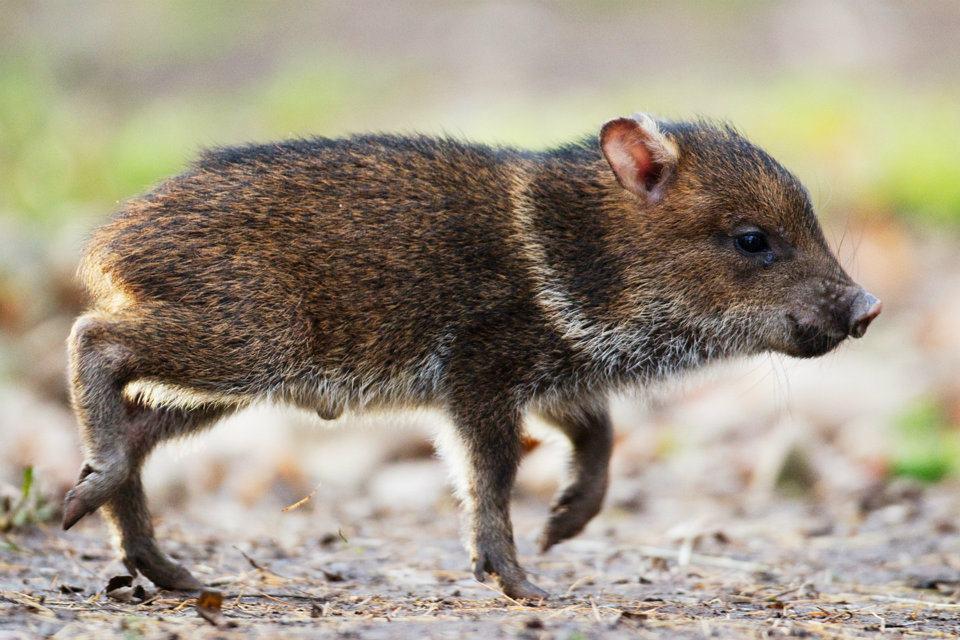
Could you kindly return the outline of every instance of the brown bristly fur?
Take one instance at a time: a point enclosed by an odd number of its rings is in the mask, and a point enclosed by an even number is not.
[[[605,402],[610,391],[663,378],[719,357],[776,350],[804,356],[821,354],[844,338],[857,289],[838,266],[823,239],[805,191],[791,174],[733,130],[706,123],[658,123],[645,116],[609,122],[600,137],[540,153],[417,136],[365,135],[336,140],[320,138],[208,151],[185,173],[130,202],[92,236],[80,273],[95,302],[77,322],[69,340],[71,387],[87,462],[65,505],[65,527],[103,505],[128,566],[163,587],[193,589],[200,582],[158,550],[140,481],[140,466],[157,443],[204,428],[259,399],[294,404],[333,419],[346,409],[430,406],[445,410],[455,426],[444,447],[464,464],[459,491],[468,512],[472,563],[477,578],[491,572],[510,597],[541,597],[516,560],[508,499],[521,453],[524,416],[534,411],[567,436],[572,444],[571,479],[558,496],[540,542],[544,549],[577,534],[601,508],[613,438]],[[747,256],[734,245],[745,227],[761,229],[770,240],[770,257]]]

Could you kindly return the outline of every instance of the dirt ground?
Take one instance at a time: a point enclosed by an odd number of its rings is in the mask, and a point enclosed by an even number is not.
[[[831,512],[814,500],[782,499],[758,508],[745,507],[738,496],[685,496],[685,505],[714,502],[712,522],[671,529],[674,496],[659,492],[641,510],[628,503],[613,504],[583,535],[543,555],[534,554],[531,541],[546,507],[531,496],[519,495],[515,511],[521,556],[537,582],[553,594],[546,603],[515,603],[470,576],[459,540],[455,504],[443,501],[438,508],[379,514],[344,527],[328,514],[250,512],[257,533],[243,537],[167,513],[158,528],[165,547],[223,596],[221,612],[207,608],[201,617],[195,595],[159,591],[142,579],[107,596],[108,579],[123,572],[106,543],[104,526],[97,516],[67,534],[50,524],[6,537],[0,547],[0,638],[164,637],[168,638],[327,637],[386,638],[424,637],[613,638],[878,637],[959,637],[960,548],[955,521],[960,493],[955,483],[929,488],[899,481],[863,491],[857,501]]]

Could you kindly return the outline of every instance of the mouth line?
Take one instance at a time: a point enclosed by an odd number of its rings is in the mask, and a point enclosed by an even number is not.
[[[796,353],[792,354],[804,358],[817,357],[825,354],[831,351],[841,344],[848,337],[844,334],[837,334],[813,330],[807,331],[797,328],[792,333],[794,344],[796,348]]]
[[[792,344],[790,348],[785,351],[791,356],[803,358],[809,358],[821,356],[831,351],[841,344],[849,335],[845,332],[841,332],[829,327],[820,327],[800,324],[792,314],[787,314],[787,321]]]

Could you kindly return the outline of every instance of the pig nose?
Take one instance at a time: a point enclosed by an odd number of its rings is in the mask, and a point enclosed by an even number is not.
[[[848,332],[851,337],[858,338],[862,337],[871,323],[882,311],[882,302],[877,298],[865,290],[861,289],[852,303]]]

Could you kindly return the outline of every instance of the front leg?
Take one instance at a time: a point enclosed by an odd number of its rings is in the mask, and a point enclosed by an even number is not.
[[[578,534],[601,509],[608,485],[608,472],[613,440],[612,428],[606,407],[588,407],[545,410],[540,415],[547,423],[563,432],[571,442],[572,452],[570,480],[560,491],[554,501],[549,519],[539,540],[541,551],[545,551],[554,545]]]
[[[450,408],[455,427],[452,442],[446,444],[444,453],[460,459],[451,461],[460,469],[455,468],[459,492],[467,513],[469,532],[469,547],[474,575],[481,582],[487,573],[493,574],[500,589],[508,596],[514,598],[540,599],[548,597],[547,593],[527,580],[526,574],[517,561],[509,506],[510,496],[521,454],[520,412],[503,399],[479,399],[474,392],[471,399],[452,403]]]

